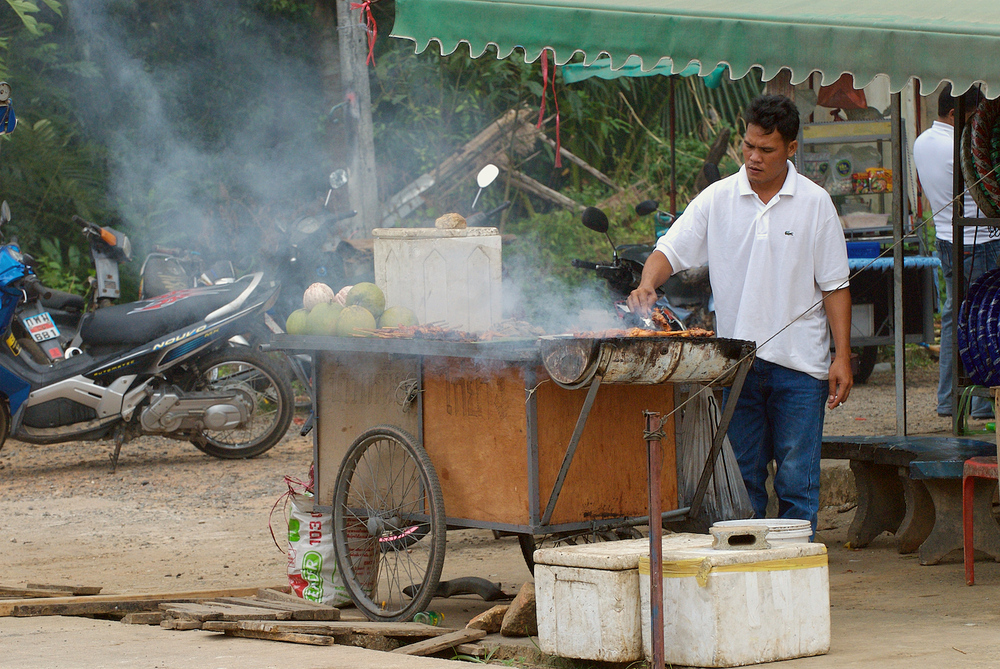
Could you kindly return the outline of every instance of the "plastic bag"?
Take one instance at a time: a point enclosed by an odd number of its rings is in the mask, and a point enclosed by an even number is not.
[[[289,498],[290,506],[288,525],[288,573],[289,585],[295,593],[304,599],[332,606],[341,606],[351,601],[337,570],[332,529],[332,514],[314,511],[312,498],[304,495],[291,494]]]

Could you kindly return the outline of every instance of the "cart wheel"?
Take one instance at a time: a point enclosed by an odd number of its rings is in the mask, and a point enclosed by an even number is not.
[[[354,604],[371,620],[384,622],[411,620],[415,613],[426,609],[438,585],[444,560],[446,523],[440,484],[426,451],[406,432],[390,426],[379,426],[363,433],[350,447],[338,473],[333,501],[334,531],[337,565],[347,592]]]
[[[533,555],[535,550],[563,545],[574,545],[596,543],[606,541],[612,541],[644,538],[642,532],[631,526],[543,535],[519,534],[517,536],[522,555],[530,572],[534,575],[534,564]]]

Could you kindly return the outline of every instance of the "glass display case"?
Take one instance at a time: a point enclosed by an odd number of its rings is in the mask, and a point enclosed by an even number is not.
[[[906,179],[901,175],[893,175],[891,169],[891,126],[889,120],[874,120],[806,124],[802,126],[797,161],[800,172],[825,189],[831,196],[840,216],[848,239],[879,237],[891,239],[892,192],[895,186],[904,188],[904,209],[906,205],[905,189]]]

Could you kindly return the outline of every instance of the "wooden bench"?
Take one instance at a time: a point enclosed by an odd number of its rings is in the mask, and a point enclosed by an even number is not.
[[[972,457],[997,455],[997,444],[973,439],[943,437],[823,437],[822,458],[848,459],[855,478],[858,506],[848,534],[849,547],[862,548],[885,530],[895,534],[899,553],[919,552],[921,564],[936,564],[951,552],[962,549],[962,471],[965,460]],[[1000,561],[1000,529],[992,515],[992,488],[982,485],[975,498],[976,549]]]

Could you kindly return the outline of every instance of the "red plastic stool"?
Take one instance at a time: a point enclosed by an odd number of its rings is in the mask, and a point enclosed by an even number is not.
[[[998,462],[997,457],[974,457],[965,461],[963,469],[963,504],[962,508],[963,526],[963,546],[965,573],[967,585],[974,585],[974,540],[973,505],[976,478],[998,481]]]

